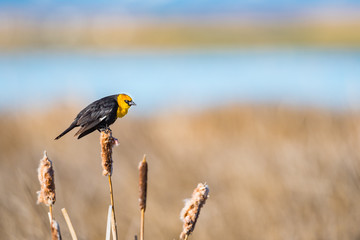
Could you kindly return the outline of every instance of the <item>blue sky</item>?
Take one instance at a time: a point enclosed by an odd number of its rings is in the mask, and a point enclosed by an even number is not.
[[[360,0],[345,0],[341,1],[331,0],[264,0],[246,0],[242,1],[232,0],[200,0],[196,1],[192,0],[150,0],[146,1],[140,0],[111,1],[91,0],[8,0],[0,0],[0,5],[18,7],[28,7],[34,9],[43,7],[66,6],[72,6],[81,8],[94,7],[97,9],[108,8],[115,8],[137,12],[164,14],[189,13],[205,13],[209,12],[212,13],[242,11],[265,11],[288,10],[297,10],[303,8],[319,8],[356,7],[360,7]]]

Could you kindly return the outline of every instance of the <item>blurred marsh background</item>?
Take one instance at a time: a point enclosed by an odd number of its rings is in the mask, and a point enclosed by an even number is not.
[[[39,188],[36,169],[45,149],[54,163],[57,197],[54,217],[59,221],[64,239],[71,239],[59,209],[66,207],[80,239],[104,239],[109,201],[107,179],[101,175],[99,136],[97,132],[81,140],[74,139],[71,133],[56,142],[53,138],[67,127],[79,111],[89,103],[103,96],[123,92],[130,94],[137,104],[126,117],[116,122],[112,127],[114,136],[119,138],[120,145],[114,149],[114,167],[113,182],[120,239],[133,239],[139,228],[137,166],[145,152],[149,158],[149,179],[145,237],[149,239],[176,239],[181,231],[179,215],[184,199],[189,197],[198,182],[207,182],[210,188],[210,198],[204,207],[192,239],[359,239],[360,235],[360,113],[360,2],[352,0],[342,1],[236,1],[232,0],[174,1],[110,1],[14,1],[0,1],[0,239],[49,239],[47,208],[36,204],[36,192]]]

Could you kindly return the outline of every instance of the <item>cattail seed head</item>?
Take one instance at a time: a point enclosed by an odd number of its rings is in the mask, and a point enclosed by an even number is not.
[[[105,176],[109,175],[110,177],[112,174],[112,166],[113,162],[112,157],[112,149],[114,145],[118,145],[118,142],[116,138],[112,137],[112,133],[110,129],[106,129],[105,131],[101,131],[100,139],[101,149],[101,154],[103,171],[103,175]]]
[[[60,228],[58,222],[54,220],[52,220],[51,223],[51,230],[52,240],[60,240],[62,239],[60,231]]]
[[[140,210],[142,210],[142,208],[145,212],[146,206],[147,188],[147,181],[148,165],[146,161],[146,156],[144,155],[143,159],[139,164],[139,200]]]
[[[180,218],[183,222],[183,230],[181,234],[180,235],[180,239],[185,239],[187,235],[188,236],[193,232],[202,207],[205,203],[208,196],[209,190],[208,185],[201,183],[199,183],[197,187],[195,189],[192,195],[192,199],[186,199],[185,201],[185,205],[180,214]]]
[[[55,192],[55,185],[54,172],[52,164],[52,161],[47,157],[47,153],[48,152],[44,151],[44,155],[40,162],[38,170],[38,178],[40,183],[41,189],[41,190],[37,192],[38,196],[37,203],[43,203],[47,205],[47,206],[52,205],[54,204],[56,199]]]

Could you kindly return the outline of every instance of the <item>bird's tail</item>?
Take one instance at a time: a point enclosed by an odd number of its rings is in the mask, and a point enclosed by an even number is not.
[[[70,131],[75,127],[77,126],[76,121],[74,121],[71,125],[58,136],[53,140],[57,140]]]

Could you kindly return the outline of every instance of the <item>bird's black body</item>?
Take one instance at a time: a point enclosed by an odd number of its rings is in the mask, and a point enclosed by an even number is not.
[[[58,139],[70,131],[74,128],[80,126],[79,131],[74,135],[77,136],[77,134],[79,139],[96,130],[102,130],[107,128],[114,123],[117,118],[117,113],[119,106],[117,100],[118,95],[112,95],[100,99],[92,103],[83,109],[76,117],[69,127],[62,133],[54,139]]]

